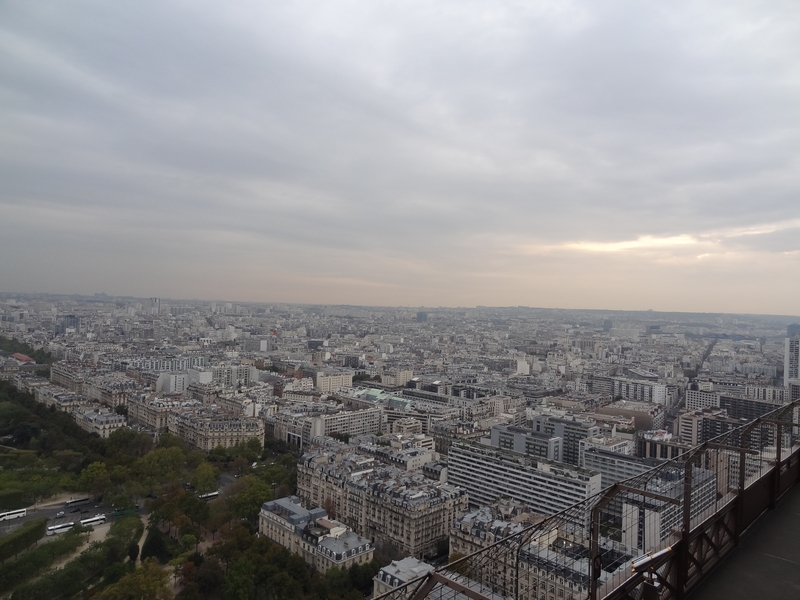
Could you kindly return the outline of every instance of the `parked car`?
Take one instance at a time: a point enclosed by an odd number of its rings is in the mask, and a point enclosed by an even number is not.
[[[65,516],[65,511],[59,511],[55,516],[56,518],[60,518]]]

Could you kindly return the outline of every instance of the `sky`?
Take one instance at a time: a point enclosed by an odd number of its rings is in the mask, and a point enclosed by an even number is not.
[[[349,2],[3,0],[0,14],[0,292],[94,293],[244,301],[409,306],[525,306],[800,314],[800,12],[796,1],[455,1]]]

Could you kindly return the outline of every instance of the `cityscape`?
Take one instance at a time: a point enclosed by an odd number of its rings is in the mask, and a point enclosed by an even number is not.
[[[106,536],[131,513],[149,523],[126,533],[139,535],[147,568],[172,565],[163,582],[181,597],[231,595],[237,555],[225,546],[244,536],[260,551],[298,557],[294,568],[316,573],[323,586],[339,585],[341,597],[388,594],[410,582],[574,509],[619,484],[645,476],[659,498],[676,499],[684,495],[684,479],[658,467],[786,407],[791,421],[800,406],[800,322],[781,316],[505,308],[386,307],[267,304],[7,293],[0,296],[3,397],[3,530],[8,538],[45,515],[48,529],[63,527],[78,544],[85,521],[64,510],[83,494],[94,510],[75,509],[88,519],[101,517]],[[584,598],[592,580],[587,514],[569,518],[542,539],[527,543],[529,594],[510,590],[507,576],[483,573],[473,579],[483,597],[509,597]],[[678,505],[625,496],[612,503],[600,544],[606,549],[597,583],[610,586],[629,571],[631,561],[672,544],[681,515]],[[740,455],[733,451],[694,470],[692,519],[714,512],[729,493]],[[48,577],[16,587],[11,598],[42,597]],[[754,431],[759,451],[775,453],[776,435],[762,427]],[[797,438],[789,426],[780,438],[787,454]],[[747,477],[761,476],[764,465],[757,461],[745,469]],[[295,583],[294,597],[309,597],[308,583]]]
[[[547,0],[294,0],[5,1],[0,3],[0,600],[781,600],[800,598],[800,15],[792,0],[635,1]]]

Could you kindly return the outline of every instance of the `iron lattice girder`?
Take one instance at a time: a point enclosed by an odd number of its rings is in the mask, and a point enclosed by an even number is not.
[[[413,596],[412,600],[424,600],[436,585],[442,585],[448,587],[456,592],[464,595],[474,600],[491,600],[489,597],[450,578],[446,577],[440,573],[433,572],[428,575],[428,578]]]

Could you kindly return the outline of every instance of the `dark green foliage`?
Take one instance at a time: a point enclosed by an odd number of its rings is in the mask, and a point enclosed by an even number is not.
[[[104,573],[113,563],[121,563],[127,555],[127,550],[131,543],[142,535],[143,525],[138,516],[133,515],[116,520],[111,526],[104,541],[91,543],[87,549],[65,565],[63,569],[58,569],[33,582],[18,588],[11,596],[12,600],[38,600],[42,598],[70,598],[87,588],[88,582]],[[114,575],[113,569],[109,574]]]
[[[128,555],[130,562],[135,563],[139,555],[140,549],[138,543],[134,542],[129,546],[128,551]]]
[[[353,565],[349,570],[350,581],[353,588],[361,592],[366,595],[373,590],[373,579],[381,569],[381,565],[378,561],[374,560],[368,563]]]
[[[211,558],[203,561],[198,567],[195,576],[195,583],[198,587],[201,593],[208,595],[218,590],[224,581],[225,574],[220,561],[215,558]]]
[[[52,364],[55,360],[51,353],[41,350],[35,350],[31,347],[19,341],[0,336],[0,349],[10,353],[21,353],[33,359],[39,364]]]
[[[129,545],[141,537],[143,526],[137,514],[118,519],[112,524],[108,534],[103,542],[95,542],[63,568],[48,574],[34,582],[19,587],[11,596],[12,600],[30,600],[70,598],[84,591],[92,581],[104,573],[111,565],[122,562],[126,558]],[[109,574],[114,575],[113,569]]]
[[[47,519],[42,518],[29,521],[25,523],[18,529],[0,539],[0,561],[3,561],[19,553],[35,543],[44,536],[46,528]]]
[[[7,591],[13,587],[35,576],[59,558],[75,550],[83,544],[86,538],[86,532],[72,530],[50,542],[42,544],[24,553],[15,560],[6,562],[0,565],[0,593]]]
[[[198,569],[184,571],[183,585],[196,585],[198,591],[212,596],[217,585],[201,584],[211,561],[217,562],[215,557],[219,557],[228,566],[221,589],[221,598],[226,599],[244,599],[351,600],[361,599],[372,590],[374,577],[383,565],[374,560],[369,563],[353,565],[349,570],[334,568],[323,574],[313,571],[300,556],[291,554],[285,549],[265,538],[256,538],[250,535],[241,527],[234,527],[216,544],[209,550],[210,558]],[[187,593],[186,598],[195,598]]]
[[[23,494],[22,490],[16,489],[5,489],[0,491],[0,509],[7,510],[13,510],[21,508],[25,506],[23,503]]]
[[[106,586],[114,584],[127,574],[133,570],[134,563],[129,563],[115,562],[106,568],[103,573],[103,585]]]
[[[141,555],[142,561],[147,558],[154,557],[158,559],[160,563],[165,564],[170,558],[164,534],[155,525],[148,528],[147,536],[142,547]]]
[[[0,435],[12,435],[14,444],[18,447],[34,450],[41,456],[49,456],[58,451],[71,450],[85,456],[92,455],[99,458],[105,451],[105,441],[94,434],[89,434],[80,427],[68,413],[49,410],[45,405],[36,402],[31,394],[17,391],[11,382],[0,382]]]
[[[180,548],[175,542],[164,534],[157,526],[151,525],[148,529],[147,537],[142,547],[141,556],[142,561],[152,557],[156,558],[161,564],[165,564],[180,553]]]

